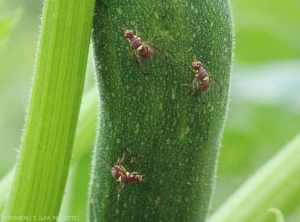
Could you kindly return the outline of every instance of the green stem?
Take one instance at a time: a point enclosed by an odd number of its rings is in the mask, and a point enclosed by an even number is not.
[[[88,152],[91,152],[90,147],[93,143],[95,138],[95,125],[97,117],[97,103],[98,103],[96,87],[94,87],[84,94],[80,111],[78,125],[76,134],[75,138],[73,155],[72,156],[72,160],[71,164],[75,163]],[[13,179],[14,171],[13,169],[7,173],[6,176],[1,179],[0,184],[0,212],[2,212],[7,198],[7,193],[9,193],[9,190],[12,185]]]
[[[54,221],[53,216],[58,215],[68,173],[71,158],[83,88],[89,44],[94,2],[93,0],[85,1],[76,1],[50,0],[45,2],[44,12],[35,73],[29,108],[14,178],[14,182],[6,206],[2,215],[2,219],[11,216],[35,216],[38,221],[40,216],[49,216]],[[9,220],[18,221],[17,217]]]
[[[300,135],[299,135],[288,144],[274,157],[267,163],[242,186],[214,213],[210,219],[210,222],[230,221],[234,222],[247,221],[274,221],[274,216],[267,212],[271,208],[275,207],[281,210],[286,215],[288,215],[299,208],[300,182],[299,172],[300,168]]]
[[[268,212],[273,213],[276,218],[276,222],[283,222],[285,221],[283,216],[280,210],[276,208],[272,208],[268,210]]]
[[[13,177],[14,177],[14,173],[15,171],[13,169],[10,171],[1,179],[0,184],[0,212],[3,212],[5,203],[6,203],[7,199],[7,195],[9,192],[12,185]]]
[[[204,221],[207,216],[212,193],[217,159],[226,113],[232,54],[232,34],[230,10],[227,1],[175,1],[147,0],[125,1],[117,0],[115,1],[97,1],[96,6],[93,37],[100,97],[99,134],[98,141],[95,149],[90,196],[89,216],[91,221]],[[151,73],[147,76],[143,75],[136,64],[135,57],[130,54],[130,45],[124,37],[123,27],[135,30],[137,24],[139,37],[148,40],[156,36],[151,43],[168,55],[167,60],[155,56],[160,53],[155,53],[152,60]],[[206,93],[207,104],[202,104],[198,91],[192,95],[192,90],[179,85],[192,83],[195,73],[184,64],[191,64],[193,56],[202,61],[204,68],[211,73],[222,85],[222,93],[219,93],[217,83]],[[124,163],[128,171],[140,171],[145,175],[147,182],[143,183],[126,185],[120,198],[118,205],[116,205],[118,183],[114,179],[100,157],[107,159],[110,163],[114,163],[125,153]]]

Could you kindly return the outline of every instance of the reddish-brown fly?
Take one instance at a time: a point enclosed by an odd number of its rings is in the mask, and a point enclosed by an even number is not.
[[[183,84],[183,85],[192,87],[192,88],[196,90],[194,91],[195,93],[198,89],[200,92],[200,96],[202,103],[206,103],[204,98],[203,97],[203,93],[209,89],[210,85],[210,80],[212,79],[217,83],[220,88],[220,93],[222,90],[222,88],[220,84],[216,79],[212,77],[212,75],[203,68],[201,62],[196,60],[196,58],[194,58],[192,64],[192,68],[196,75],[195,79],[193,80],[191,84]]]
[[[119,157],[117,163],[113,166],[106,160],[104,158],[100,157],[107,166],[111,168],[111,171],[112,175],[120,184],[118,195],[117,202],[118,203],[121,193],[125,185],[129,183],[133,182],[137,184],[143,182],[145,182],[145,178],[144,180],[143,175],[141,175],[137,172],[132,172],[130,173],[127,171],[122,163],[124,159],[125,155],[123,153],[123,156],[121,160],[120,161]]]
[[[124,37],[128,39],[130,43],[132,51],[134,52],[136,63],[139,68],[143,74],[147,75],[150,71],[149,65],[149,61],[154,55],[155,54],[161,54],[165,60],[167,58],[166,54],[155,46],[151,45],[151,41],[146,42],[142,39],[136,35],[134,35],[134,31],[124,28]]]

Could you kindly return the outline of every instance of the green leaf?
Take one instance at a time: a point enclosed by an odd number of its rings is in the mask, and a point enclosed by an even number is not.
[[[100,95],[99,134],[95,150],[91,183],[89,217],[90,221],[204,221],[207,216],[213,188],[217,158],[226,114],[232,54],[232,24],[229,6],[227,1],[140,1],[118,1],[97,1],[94,22],[93,40],[96,59],[97,77]],[[153,57],[151,72],[148,76],[142,74],[131,52],[129,43],[124,37],[123,27],[134,30],[137,23],[138,36],[145,40],[153,39],[152,44],[168,55],[167,60]],[[192,90],[186,87],[179,87],[183,84],[190,84],[196,74],[185,64],[191,64],[193,56],[202,62],[204,68],[212,74],[222,86],[222,93],[219,93],[217,84],[207,92],[207,104],[202,104],[199,92],[192,94]],[[124,163],[129,172],[138,171],[145,176],[147,182],[143,183],[126,185],[117,205],[118,185],[100,157],[107,159],[110,163],[114,163],[125,153]]]
[[[72,152],[84,82],[93,13],[94,1],[76,1],[50,0],[45,2],[41,33],[37,56],[36,66],[28,113],[26,120],[20,151],[17,162],[13,185],[6,206],[2,215],[4,221],[6,216],[35,216],[37,220],[41,220],[40,216],[50,217],[54,221],[54,216],[58,215],[68,173]]]

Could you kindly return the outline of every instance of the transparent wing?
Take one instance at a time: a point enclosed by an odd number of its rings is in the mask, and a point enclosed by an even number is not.
[[[211,89],[215,92],[221,93],[222,91],[222,86],[219,81],[215,78],[213,77],[211,73],[209,73],[210,82],[211,86]]]
[[[111,171],[112,167],[113,169],[113,165],[112,165],[106,160],[100,156],[101,159]]]
[[[151,59],[146,60],[139,56],[138,54],[139,53],[135,51],[134,54],[136,63],[141,72],[145,75],[147,75],[151,73],[152,67]]]
[[[119,187],[118,188],[118,193],[116,205],[118,204],[119,200],[124,188],[125,184],[120,183]]]
[[[113,167],[121,173],[119,174],[126,174],[126,170],[124,166],[121,164],[117,165],[116,165]]]
[[[167,60],[167,55],[161,50],[155,46],[151,46],[152,50],[154,51],[153,58],[153,59],[161,61],[163,61]]]
[[[209,72],[209,88],[205,91],[198,90],[200,91],[200,96],[202,103],[206,104],[207,103],[209,99],[208,98],[209,91],[215,93],[221,93],[222,89],[222,86],[221,85],[216,78],[214,78]]]
[[[201,102],[204,104],[206,104],[208,100],[207,97],[207,91],[203,91],[199,90]]]
[[[143,45],[147,47],[153,51],[153,55],[150,58],[146,59],[145,59],[139,55],[137,51],[134,52],[137,65],[143,74],[147,75],[151,73],[153,64],[153,59],[156,63],[156,61],[165,61],[167,58],[167,56],[163,51],[156,47],[151,45],[148,43],[144,42]]]

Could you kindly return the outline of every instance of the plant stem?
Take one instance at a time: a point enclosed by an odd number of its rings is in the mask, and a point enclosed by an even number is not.
[[[96,87],[92,87],[87,93],[84,93],[80,110],[78,125],[75,137],[74,148],[71,163],[72,164],[76,163],[79,159],[85,155],[86,153],[91,151],[90,146],[94,143],[95,135],[95,125],[97,118],[97,111],[98,105],[97,107],[98,100]],[[0,184],[0,212],[2,212],[7,198],[6,196],[9,191],[13,181],[13,176],[15,171],[12,169],[1,179]]]
[[[52,216],[58,215],[63,196],[71,158],[83,88],[89,44],[94,2],[93,0],[77,1],[50,0],[45,2],[43,19],[32,91],[20,151],[17,162],[13,185],[2,218],[13,216],[31,216],[38,220],[45,215],[55,221]],[[20,218],[13,218],[14,222]]]
[[[267,163],[230,197],[212,216],[209,221],[211,222],[230,221],[234,222],[237,221],[274,221],[274,216],[267,212],[271,208],[275,207],[281,210],[286,215],[298,209],[299,208],[300,182],[299,172],[300,168],[300,135],[299,135],[289,143],[274,157]]]

